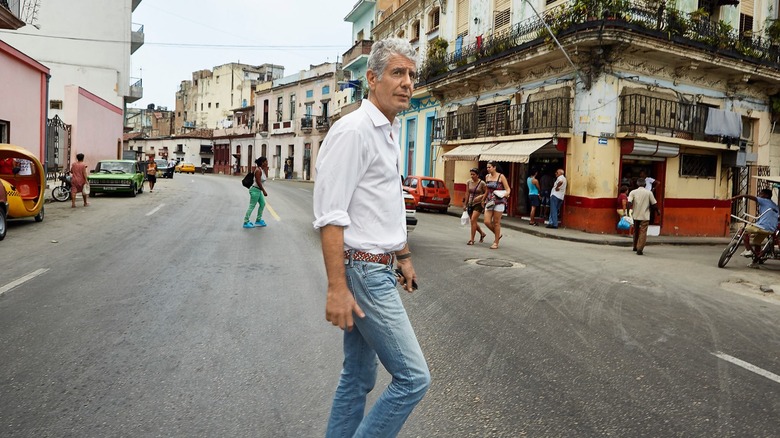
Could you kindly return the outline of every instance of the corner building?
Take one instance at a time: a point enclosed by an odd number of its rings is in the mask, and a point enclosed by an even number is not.
[[[438,36],[447,42],[447,51],[421,50],[422,64],[416,94],[429,96],[439,104],[431,133],[431,166],[456,194],[473,166],[484,169],[486,160],[497,161],[513,187],[508,214],[520,217],[528,212],[526,178],[531,167],[550,173],[563,167],[569,183],[561,215],[563,226],[595,233],[616,233],[616,199],[621,183],[633,187],[641,172],[656,179],[655,193],[664,215],[652,219],[663,235],[724,236],[730,231],[730,214],[745,211],[747,204],[731,205],[728,198],[737,194],[754,193],[760,188],[754,175],[778,175],[778,149],[773,127],[772,107],[780,87],[780,32],[773,32],[777,13],[767,1],[686,1],[666,2],[609,0],[542,1],[493,0],[405,1],[377,6],[378,16],[403,11],[414,20],[414,11],[405,5],[412,2],[421,14],[432,6],[441,7]]]

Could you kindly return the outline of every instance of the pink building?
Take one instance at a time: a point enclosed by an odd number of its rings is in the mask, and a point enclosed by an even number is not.
[[[0,100],[0,143],[10,143],[24,148],[34,153],[40,160],[44,162],[46,138],[46,119],[47,93],[49,69],[35,60],[0,40]]]
[[[90,92],[80,87],[73,85],[65,86],[64,102],[64,119],[72,122],[69,162],[74,163],[76,154],[85,153],[85,161],[89,168],[93,168],[100,160],[122,158],[123,124],[123,110]]]

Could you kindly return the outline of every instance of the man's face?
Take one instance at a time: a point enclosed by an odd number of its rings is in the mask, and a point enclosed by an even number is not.
[[[366,73],[370,91],[369,99],[390,121],[400,112],[409,108],[413,89],[413,85],[417,74],[414,62],[402,55],[392,55],[380,79],[377,74],[370,70]]]

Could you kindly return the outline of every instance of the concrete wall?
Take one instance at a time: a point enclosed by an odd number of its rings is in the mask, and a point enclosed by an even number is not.
[[[115,159],[122,158],[121,150],[123,131],[123,114],[122,109],[111,104],[81,87],[71,85],[66,87],[65,91],[64,108],[67,119],[73,121],[70,163],[76,161],[76,154],[85,153],[85,161],[90,169],[94,167],[98,161],[106,159]]]
[[[0,110],[0,119],[9,125],[9,142],[33,152],[43,162],[44,160],[46,113],[46,76],[48,72],[47,68],[4,42],[0,40],[0,79]]]

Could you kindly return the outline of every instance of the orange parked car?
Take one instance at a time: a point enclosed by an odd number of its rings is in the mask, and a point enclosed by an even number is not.
[[[417,209],[430,209],[438,211],[441,213],[446,213],[451,201],[450,193],[443,180],[436,178],[424,176],[408,176],[404,181],[403,188],[414,197],[417,204]]]

